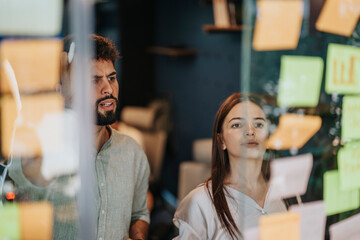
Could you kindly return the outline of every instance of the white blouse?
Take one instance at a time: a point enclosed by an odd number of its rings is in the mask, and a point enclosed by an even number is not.
[[[232,239],[224,227],[222,227],[221,223],[218,217],[214,206],[205,185],[201,185],[189,193],[180,203],[174,216],[173,222],[179,229],[179,240],[185,239],[190,240],[194,239],[198,240],[217,239]],[[225,190],[225,194],[229,209],[238,228],[243,233],[245,229],[246,229],[258,226],[259,218],[263,215],[286,211],[286,207],[283,201],[280,200],[268,202],[266,197],[264,205],[264,208],[260,207],[252,198],[241,192],[225,185],[228,195]],[[238,239],[242,239],[240,235]]]

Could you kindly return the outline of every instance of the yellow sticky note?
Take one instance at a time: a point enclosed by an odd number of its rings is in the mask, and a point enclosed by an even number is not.
[[[360,189],[360,143],[358,142],[356,143],[347,143],[345,147],[339,150],[337,158],[340,180],[340,190],[353,190]]]
[[[360,139],[360,97],[358,96],[345,96],[343,99],[342,125],[342,128],[341,133],[342,139]]]
[[[10,1],[0,1],[0,35],[28,35],[35,36],[33,35],[50,36],[57,35],[61,31],[64,0],[34,0],[30,1],[24,0],[12,0]]]
[[[340,189],[340,180],[338,170],[333,170],[325,172],[324,177],[324,190],[323,195],[324,201],[326,205],[326,216],[332,215],[343,212],[358,208],[359,206],[359,189],[354,190],[344,191]]]
[[[262,216],[259,221],[260,235],[260,240],[300,240],[300,214],[293,212],[284,212],[284,213],[265,215]]]
[[[7,157],[11,150],[12,145],[13,147],[13,156],[27,156],[32,157],[36,156],[38,157],[42,155],[42,150],[39,138],[36,131],[40,130],[41,123],[47,114],[63,111],[64,107],[63,99],[61,95],[57,93],[50,93],[52,94],[26,95],[21,97],[21,102],[22,106],[21,111],[21,116],[16,124],[15,121],[18,117],[16,100],[11,95],[7,95],[1,98],[0,102],[1,116],[1,148],[3,156]],[[57,127],[55,124],[51,127]],[[13,140],[13,135],[15,132],[14,138]]]
[[[258,51],[280,50],[291,49],[296,49],[299,39],[303,16],[303,1],[299,0],[287,1],[273,1],[261,0],[257,2],[257,15],[255,25],[253,43],[253,48]]]
[[[11,203],[13,204],[6,204],[2,207],[0,207],[0,239],[21,239],[20,236],[19,212],[18,206],[19,205]]]
[[[332,43],[328,45],[326,68],[325,91],[330,94],[332,93],[349,94],[360,94],[360,48],[352,46],[339,44],[334,44]]]
[[[30,93],[42,91],[54,91],[59,83],[60,75],[60,60],[62,49],[62,42],[58,39],[49,39],[47,40],[29,40],[3,41],[0,46],[0,80],[0,92],[3,93],[17,92],[16,88],[18,88],[20,92],[25,92]]]
[[[269,138],[267,142],[267,147],[270,149],[283,150],[287,150],[293,148],[299,149],[320,129],[322,121],[319,116],[302,115],[292,114],[285,114],[279,117],[279,126],[273,134]]]
[[[21,239],[31,239],[44,240],[48,240],[52,239],[53,223],[53,208],[51,204],[47,202],[36,202],[26,203],[24,202],[19,205],[19,211],[21,231]]]
[[[315,26],[316,26],[317,30],[345,36],[350,36],[354,30],[359,19],[360,9],[360,0],[326,0],[318,19]]]

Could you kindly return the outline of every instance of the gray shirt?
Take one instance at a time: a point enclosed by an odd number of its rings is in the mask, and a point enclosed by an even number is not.
[[[147,197],[148,183],[150,171],[147,159],[141,147],[137,145],[133,139],[112,129],[110,138],[96,155],[94,170],[93,174],[97,181],[95,186],[93,186],[94,197],[93,201],[96,207],[96,216],[98,224],[97,233],[98,239],[124,239],[128,238],[130,223],[136,220],[142,220],[149,223],[149,213],[147,209]],[[33,184],[25,177],[23,173],[20,159],[14,159],[9,171],[9,175],[13,179],[21,194],[23,200],[39,201],[41,200],[50,201],[54,207],[54,228],[53,239],[77,239],[77,219],[78,217],[75,197],[66,193],[67,185],[72,184],[73,176],[61,176],[52,181],[50,185],[46,187],[40,187]],[[94,162],[89,160],[89,164]]]

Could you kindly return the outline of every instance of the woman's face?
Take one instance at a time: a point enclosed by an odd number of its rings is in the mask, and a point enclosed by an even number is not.
[[[268,128],[265,115],[261,108],[257,105],[249,101],[245,101],[234,106],[225,118],[223,123],[221,136],[223,144],[222,146],[224,150],[227,149],[230,159],[238,159],[242,158],[251,159],[262,159],[266,148],[265,143],[268,136]]]

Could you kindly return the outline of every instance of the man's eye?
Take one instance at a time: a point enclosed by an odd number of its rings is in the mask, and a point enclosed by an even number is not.
[[[116,77],[108,77],[108,80],[112,82],[116,80]]]

